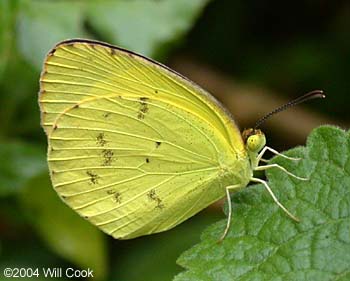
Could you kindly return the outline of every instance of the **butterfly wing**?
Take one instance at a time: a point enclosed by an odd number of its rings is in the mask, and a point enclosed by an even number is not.
[[[42,116],[42,125],[48,137],[48,161],[53,186],[64,201],[81,215],[106,232],[117,238],[125,239],[166,230],[173,227],[225,195],[225,186],[232,184],[232,180],[240,181],[248,166],[248,162],[239,132],[231,118],[213,98],[193,83],[160,64],[138,55],[100,42],[81,40],[73,40],[60,43],[48,54],[41,77],[41,91],[39,99]]]

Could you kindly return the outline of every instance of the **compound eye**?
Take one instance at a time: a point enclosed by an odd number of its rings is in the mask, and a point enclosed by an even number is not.
[[[265,136],[262,134],[255,134],[257,135],[252,135],[248,137],[247,142],[247,146],[248,150],[252,151],[253,152],[258,152],[264,147],[266,143]]]

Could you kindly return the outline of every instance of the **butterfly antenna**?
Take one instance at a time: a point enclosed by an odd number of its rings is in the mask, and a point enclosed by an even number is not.
[[[295,105],[305,102],[305,101],[317,98],[324,98],[326,97],[323,91],[321,90],[314,90],[291,101],[281,106],[270,112],[261,118],[257,121],[254,127],[254,129],[256,129],[269,118],[273,115],[280,112],[285,110]]]

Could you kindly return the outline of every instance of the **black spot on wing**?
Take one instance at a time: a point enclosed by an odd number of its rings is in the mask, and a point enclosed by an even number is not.
[[[99,178],[98,174],[97,174],[93,172],[88,170],[87,172],[86,170],[86,173],[89,177],[90,184],[97,184],[98,182],[98,178]]]
[[[115,202],[120,204],[122,202],[121,199],[121,194],[118,192],[117,191],[114,195],[114,200]]]
[[[158,148],[161,144],[161,142],[157,141],[154,143],[156,144],[156,148]]]
[[[147,194],[147,197],[151,200],[155,200],[157,195],[156,196],[156,192],[155,189],[151,189]]]
[[[113,201],[120,204],[122,201],[121,193],[116,191],[117,190],[109,189],[111,190],[107,190],[107,194],[109,195],[113,195],[112,200],[113,198]]]
[[[151,189],[147,194],[148,199],[156,204],[155,208],[160,210],[164,208],[165,207],[163,203],[162,202],[162,201],[156,192],[155,189]]]
[[[103,132],[102,132],[98,134],[96,138],[96,144],[102,147],[106,145],[107,143],[106,139],[105,141],[105,136]]]
[[[109,117],[111,113],[109,112],[105,112],[105,114],[104,112],[102,116],[105,118],[108,118]]]
[[[112,150],[108,149],[103,149],[105,150],[102,150],[103,163],[101,164],[104,166],[110,166],[111,164],[114,159],[114,152]]]
[[[137,117],[139,119],[144,119],[145,117],[145,115],[149,110],[147,102],[150,99],[146,97],[142,97],[138,100],[140,100],[140,106]]]

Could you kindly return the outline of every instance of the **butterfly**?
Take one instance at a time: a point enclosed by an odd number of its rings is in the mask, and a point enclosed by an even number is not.
[[[229,210],[227,224],[221,240],[226,236],[230,226],[232,211],[230,197],[230,192],[241,190],[251,182],[262,183],[276,203],[294,220],[299,220],[281,204],[271,190],[267,182],[254,176],[252,172],[276,168],[299,180],[306,180],[291,173],[278,164],[259,165],[266,150],[291,160],[300,160],[286,156],[267,146],[264,133],[257,127],[246,130],[241,134],[232,116],[214,97],[191,81],[162,64],[130,51],[97,41],[77,39],[60,42],[47,54],[41,75],[39,101],[41,113],[41,122],[48,139],[48,162],[51,179],[54,188],[63,201],[83,217],[106,233],[118,239],[128,239],[171,229],[214,202],[226,196]],[[313,91],[275,110],[261,120],[296,103],[316,97],[324,97],[322,91]]]

